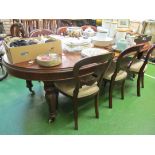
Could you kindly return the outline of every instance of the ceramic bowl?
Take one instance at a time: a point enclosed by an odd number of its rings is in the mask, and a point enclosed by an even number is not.
[[[101,47],[105,47],[113,44],[113,39],[109,37],[104,38],[100,37],[93,37],[92,41],[94,45],[94,46]]]
[[[60,64],[61,64],[61,58],[58,54],[54,53],[49,53],[51,54],[46,54],[37,56],[36,60],[39,65],[42,66],[47,67],[56,66]]]

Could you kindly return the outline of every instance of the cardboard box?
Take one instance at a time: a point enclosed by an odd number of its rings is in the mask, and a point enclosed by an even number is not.
[[[10,62],[14,64],[35,59],[38,55],[43,54],[50,53],[48,52],[53,52],[57,53],[61,55],[62,53],[62,48],[61,41],[56,39],[54,41],[45,43],[29,45],[25,46],[15,47],[10,47],[5,43],[4,43],[6,51],[7,56]]]

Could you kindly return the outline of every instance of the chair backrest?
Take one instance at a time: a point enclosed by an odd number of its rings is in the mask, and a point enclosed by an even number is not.
[[[10,32],[12,37],[24,37],[22,38],[26,37],[25,34],[24,28],[22,24],[20,23],[16,23],[12,24],[10,28]]]
[[[135,38],[134,42],[137,44],[146,43],[150,41],[151,41],[152,37],[153,36],[142,35],[138,36],[137,38]]]
[[[37,37],[43,35],[43,36],[52,34],[52,31],[47,29],[37,29],[31,32],[30,33],[29,37]]]
[[[59,27],[57,30],[57,35],[63,35],[61,34],[66,35],[67,35],[67,27]]]
[[[100,87],[103,76],[107,68],[107,67],[112,59],[114,55],[114,53],[109,52],[109,53],[102,55],[101,55],[90,57],[85,58],[77,62],[74,66],[73,70],[75,82],[74,97],[77,97],[79,90],[83,85],[87,85],[89,86],[97,82],[97,85]]]
[[[112,76],[113,81],[116,77],[118,72],[122,69],[127,71],[127,73],[130,67],[133,62],[137,57],[144,45],[145,44],[140,44],[138,45],[133,46],[129,48],[128,48],[121,53],[118,57],[116,61],[116,67],[113,75]],[[128,62],[126,58],[128,58],[129,61]]]
[[[81,26],[81,27],[83,31],[87,28],[90,27],[96,32],[97,32],[97,28],[95,26],[89,25],[83,25],[85,26]]]
[[[152,38],[152,36],[143,35],[139,35],[141,36],[136,37],[134,41],[136,44],[144,44],[144,45],[141,51],[138,56],[138,59],[142,58],[145,54],[146,56],[146,53],[150,47],[150,42]]]
[[[146,56],[143,64],[140,70],[140,72],[143,72],[147,63],[148,63],[149,58],[151,54],[155,48],[155,44],[153,44],[148,50],[146,53]]]

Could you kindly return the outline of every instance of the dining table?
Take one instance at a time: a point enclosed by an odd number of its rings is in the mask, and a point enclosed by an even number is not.
[[[49,122],[53,122],[55,120],[57,113],[57,98],[58,92],[56,88],[55,87],[54,82],[56,82],[64,80],[68,80],[73,78],[73,68],[76,62],[83,58],[80,52],[66,52],[64,49],[61,56],[61,64],[56,66],[48,67],[43,67],[39,65],[38,64],[36,61],[27,61],[14,64],[11,63],[8,58],[6,54],[3,57],[3,64],[6,68],[9,74],[15,77],[26,80],[27,82],[27,86],[31,91],[33,86],[31,82],[32,81],[42,81],[44,85],[45,94],[45,98],[48,104],[49,110]],[[89,66],[83,69],[84,73],[85,72],[89,71],[90,67]],[[115,57],[118,57],[120,52],[116,51],[114,51],[115,53]],[[112,52],[112,48],[110,47],[106,49]]]
[[[33,85],[32,85],[31,81],[42,81],[44,85],[45,94],[45,98],[48,104],[49,110],[49,122],[53,122],[55,120],[57,112],[57,98],[58,92],[56,88],[55,87],[54,82],[56,82],[66,80],[73,79],[73,68],[76,62],[77,62],[84,57],[82,55],[79,51],[77,52],[71,52],[63,51],[61,55],[61,64],[57,65],[58,66],[46,67],[40,66],[35,60],[33,61],[26,61],[14,64],[10,62],[6,54],[3,57],[3,64],[6,68],[9,74],[15,77],[26,80],[27,82],[27,88],[28,86],[29,90],[32,90]],[[89,66],[85,66],[87,67],[83,68],[81,74],[89,72],[89,69],[93,69]]]

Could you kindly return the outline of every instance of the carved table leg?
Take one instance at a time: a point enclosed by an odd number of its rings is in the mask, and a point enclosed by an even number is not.
[[[36,94],[35,93],[32,89],[33,85],[31,80],[26,80],[26,87],[28,88],[32,95]]]
[[[45,93],[45,97],[49,107],[49,123],[54,122],[56,115],[56,108],[57,102],[56,104],[57,100],[57,96],[56,98],[57,94],[57,91],[53,83],[48,81],[44,81],[44,87]]]

